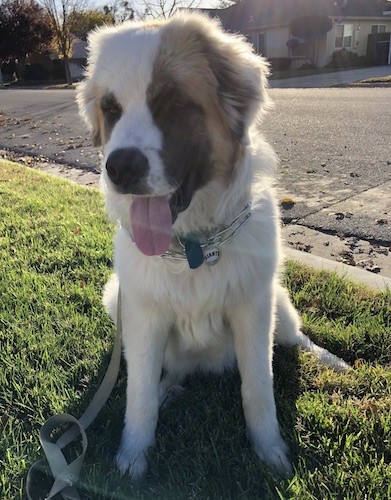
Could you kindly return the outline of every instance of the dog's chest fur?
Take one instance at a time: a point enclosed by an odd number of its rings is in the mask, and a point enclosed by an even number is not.
[[[175,350],[197,352],[207,347],[220,346],[230,341],[230,329],[226,317],[227,312],[245,300],[262,281],[268,282],[271,274],[275,272],[277,249],[273,246],[266,246],[261,243],[275,241],[274,226],[270,224],[270,218],[274,212],[272,200],[265,194],[262,204],[254,210],[250,221],[225,245],[221,246],[221,260],[213,267],[205,263],[197,269],[190,270],[187,261],[170,261],[157,257],[152,259],[142,255],[132,243],[125,230],[120,229],[116,238],[116,264],[119,280],[132,296],[136,297],[147,310],[159,310],[162,324],[170,326],[170,341]]]

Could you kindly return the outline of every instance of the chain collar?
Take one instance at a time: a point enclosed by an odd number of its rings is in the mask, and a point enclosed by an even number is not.
[[[230,224],[221,230],[203,240],[198,238],[197,235],[184,235],[182,236],[175,234],[175,238],[178,244],[177,248],[169,249],[158,257],[162,259],[181,260],[187,260],[191,268],[199,267],[204,261],[209,265],[214,265],[220,260],[221,254],[220,246],[224,244],[228,241],[245,225],[252,215],[250,202],[248,202],[240,214],[232,220]],[[133,243],[134,242],[130,233],[124,226],[120,226],[123,227]],[[195,251],[196,257],[191,256]]]

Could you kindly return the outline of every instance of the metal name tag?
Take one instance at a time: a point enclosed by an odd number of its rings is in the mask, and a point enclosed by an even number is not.
[[[204,258],[205,262],[209,265],[214,265],[219,261],[221,256],[221,252],[219,248],[216,246],[208,246],[204,251]]]

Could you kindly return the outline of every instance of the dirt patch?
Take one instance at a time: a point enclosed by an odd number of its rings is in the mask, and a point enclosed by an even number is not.
[[[290,224],[283,226],[282,231],[283,238],[287,246],[292,248],[316,255],[323,258],[339,262],[391,278],[391,248],[386,246],[379,245],[354,237],[337,236],[324,233],[299,225]]]

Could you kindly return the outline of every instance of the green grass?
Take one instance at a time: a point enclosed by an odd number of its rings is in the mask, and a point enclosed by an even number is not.
[[[123,365],[118,383],[108,403],[88,430],[89,446],[79,490],[85,499],[113,498],[204,499],[286,499],[385,499],[391,496],[391,392],[390,354],[391,350],[391,293],[377,294],[325,273],[318,273],[291,264],[287,267],[285,279],[303,319],[305,332],[318,342],[357,366],[353,371],[341,375],[321,366],[309,355],[290,349],[275,348],[275,390],[282,431],[292,451],[295,474],[291,479],[282,479],[256,458],[247,441],[240,399],[240,382],[237,372],[223,377],[193,377],[187,382],[187,393],[170,407],[161,411],[157,433],[157,446],[150,453],[150,472],[146,481],[136,486],[116,471],[112,461],[120,436],[124,412],[126,376]],[[41,456],[38,438],[39,428],[48,417],[63,410],[79,417],[88,404],[105,370],[112,346],[113,329],[100,304],[101,289],[110,273],[112,228],[106,221],[101,198],[96,190],[80,187],[4,161],[0,166],[0,402],[0,495],[1,499],[22,498],[27,468]]]
[[[378,83],[391,84],[391,75],[387,75],[389,76],[377,77],[375,77],[362,80],[356,83],[367,83],[371,84],[374,83]]]

